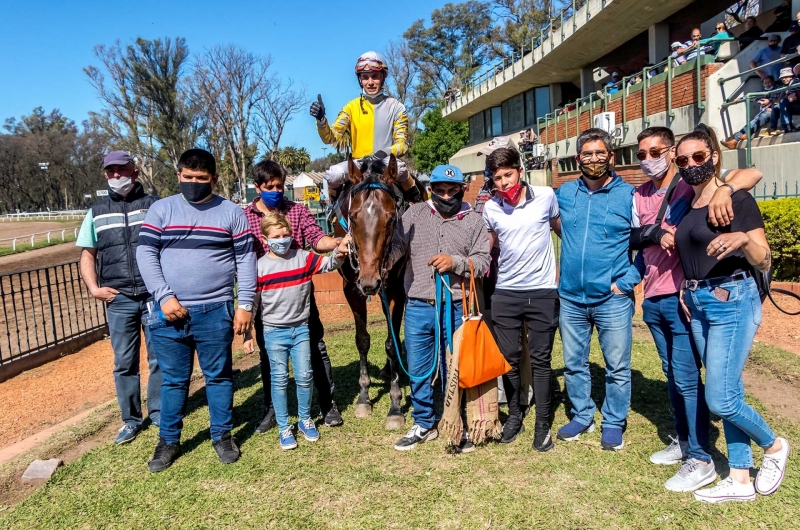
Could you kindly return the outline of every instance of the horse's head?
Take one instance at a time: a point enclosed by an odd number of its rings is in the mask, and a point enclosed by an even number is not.
[[[349,207],[349,229],[352,236],[358,265],[356,285],[364,295],[373,295],[377,293],[382,281],[386,278],[385,261],[391,245],[397,214],[397,209],[391,188],[397,176],[397,162],[392,154],[387,166],[380,162],[374,162],[359,167],[348,157],[349,177],[352,185]]]

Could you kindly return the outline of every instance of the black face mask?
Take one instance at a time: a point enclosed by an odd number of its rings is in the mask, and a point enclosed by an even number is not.
[[[194,203],[198,203],[207,198],[212,194],[212,186],[210,182],[182,182],[178,183],[180,191],[187,201]]]
[[[692,186],[696,186],[704,183],[711,179],[715,175],[716,171],[712,158],[710,157],[705,163],[695,166],[683,168],[679,168],[679,172],[682,179],[688,184]]]
[[[431,199],[436,210],[444,217],[449,217],[459,212],[464,195],[464,191],[462,190],[446,200],[434,193],[431,193]]]

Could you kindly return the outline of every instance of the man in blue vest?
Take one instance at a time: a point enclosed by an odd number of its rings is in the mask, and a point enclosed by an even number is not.
[[[122,444],[132,441],[143,427],[143,415],[141,403],[140,374],[141,318],[152,298],[148,293],[136,263],[136,253],[139,231],[149,207],[158,199],[146,193],[141,183],[137,182],[138,172],[130,155],[122,151],[112,151],[104,159],[104,171],[109,190],[108,196],[93,205],[84,219],[76,244],[82,248],[80,263],[81,275],[92,296],[106,302],[109,330],[114,357],[114,376],[117,396],[123,424],[114,443]],[[150,343],[149,336],[145,330],[149,369],[147,409],[152,424],[159,426],[162,375]]]

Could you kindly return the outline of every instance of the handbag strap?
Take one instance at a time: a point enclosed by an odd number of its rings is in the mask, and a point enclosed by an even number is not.
[[[475,282],[474,265],[472,259],[468,257],[468,262],[470,270],[470,292],[469,299],[470,305],[468,309],[470,316],[475,316],[479,315],[479,306],[477,302],[477,296]]]

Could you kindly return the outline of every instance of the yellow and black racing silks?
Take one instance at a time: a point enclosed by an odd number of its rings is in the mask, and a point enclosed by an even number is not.
[[[335,144],[349,130],[353,158],[358,159],[368,156],[380,150],[398,157],[405,155],[408,150],[407,134],[408,118],[404,105],[394,98],[382,94],[375,97],[360,96],[346,104],[331,127],[325,118],[317,123],[319,136],[325,144]]]

